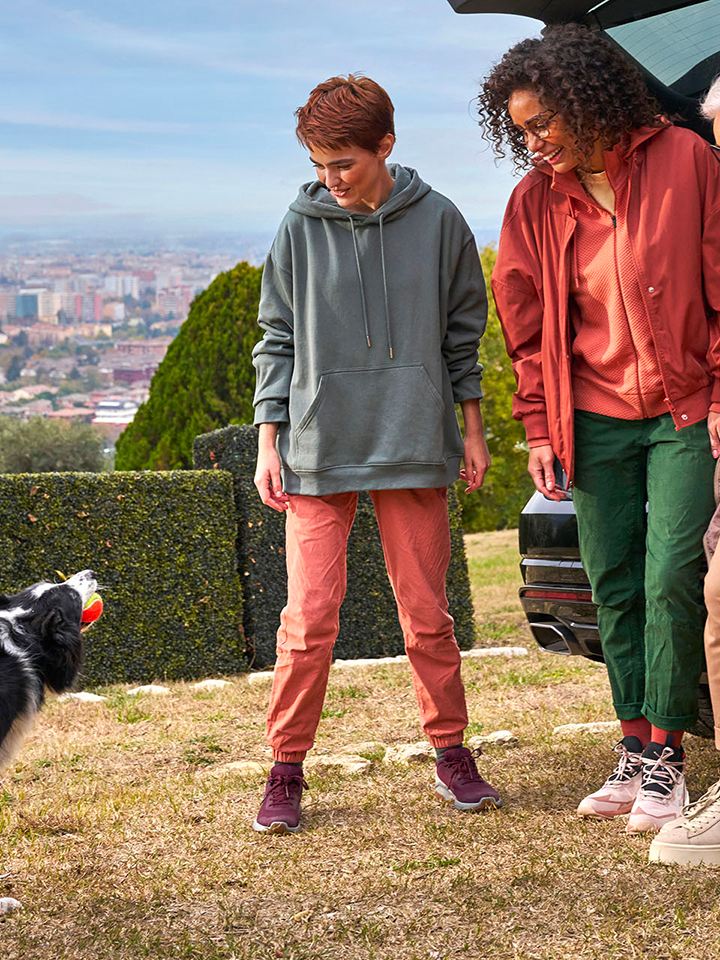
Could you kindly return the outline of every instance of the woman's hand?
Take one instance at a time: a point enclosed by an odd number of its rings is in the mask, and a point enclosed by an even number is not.
[[[464,465],[460,472],[460,477],[466,484],[465,493],[469,493],[479,489],[482,485],[485,474],[491,463],[491,459],[484,433],[480,432],[466,437],[464,441]]]
[[[566,499],[566,492],[557,489],[554,474],[554,464],[555,458],[551,444],[547,444],[530,449],[528,465],[528,471],[537,490],[550,500],[560,501]]]
[[[484,481],[484,476],[490,465],[491,459],[484,433],[484,428],[479,399],[474,398],[461,401],[464,425],[464,444],[463,467],[460,471],[460,477],[467,485],[464,493],[469,493],[479,489]]]
[[[254,482],[263,503],[267,506],[279,512],[284,512],[288,509],[289,501],[289,495],[283,490],[281,475],[281,462],[275,446],[278,427],[277,423],[264,423],[259,425],[258,454]]]
[[[713,457],[717,460],[720,455],[720,412],[709,411],[707,422],[707,427],[709,435],[711,448]]]

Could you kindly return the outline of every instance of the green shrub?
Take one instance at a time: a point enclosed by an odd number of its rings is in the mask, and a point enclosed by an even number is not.
[[[173,341],[152,380],[149,398],[139,409],[133,421],[121,434],[116,445],[116,470],[188,468],[192,465],[192,447],[195,436],[230,423],[252,422],[252,401],[255,380],[251,351],[261,334],[257,322],[261,269],[242,262],[220,275],[193,301],[188,318]]]
[[[491,247],[485,247],[480,255],[488,291],[489,305],[487,329],[480,346],[480,359],[484,367],[483,386],[485,396],[482,406],[488,444],[492,458],[492,464],[481,490],[466,496],[460,483],[456,485],[463,509],[463,524],[466,532],[510,528],[518,526],[520,512],[534,490],[527,468],[528,455],[525,446],[525,434],[522,424],[512,418],[512,399],[516,385],[490,288],[490,279],[497,252]]]
[[[60,421],[38,416],[23,420],[3,415],[0,419],[0,474],[11,473],[82,471],[99,472],[107,468],[107,462],[103,453],[104,439],[90,424]]]
[[[0,586],[8,594],[39,580],[56,580],[58,570],[68,575],[86,567],[95,570],[106,609],[101,619],[86,633],[87,651],[83,682],[88,685],[159,679],[187,679],[246,670],[240,593],[235,554],[236,528],[230,476],[225,472],[182,471],[165,473],[92,474],[84,473],[0,475]]]
[[[286,596],[284,516],[262,505],[253,483],[257,446],[257,430],[253,427],[227,427],[196,438],[194,451],[196,467],[222,468],[233,474],[238,526],[238,567],[242,581],[244,628],[251,665],[258,667],[273,664],[275,657],[275,637]],[[365,493],[359,498],[358,511],[348,547],[348,592],[342,608],[339,635],[334,654],[343,659],[396,655],[403,652],[404,643],[397,619],[395,600],[388,582],[371,500]],[[465,649],[472,646],[475,638],[472,606],[459,507],[452,490],[450,500],[453,555],[447,585],[459,645]]]

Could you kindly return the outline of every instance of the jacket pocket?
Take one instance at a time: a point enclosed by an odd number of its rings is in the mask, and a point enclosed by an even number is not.
[[[444,424],[446,404],[422,364],[375,369],[334,371],[322,375],[312,401],[292,432],[287,464],[296,472],[311,472],[345,466],[384,465],[407,463],[441,464],[445,462],[444,441]]]

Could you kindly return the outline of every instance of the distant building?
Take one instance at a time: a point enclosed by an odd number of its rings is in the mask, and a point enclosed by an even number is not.
[[[121,297],[129,296],[137,300],[140,294],[140,281],[139,277],[135,275],[112,274],[105,277],[103,286],[103,290],[114,297]]]
[[[102,318],[103,301],[101,295],[95,292],[91,292],[83,295],[82,300],[82,306],[81,319],[85,322],[99,322]]]
[[[23,289],[16,295],[16,310],[15,315],[18,320],[38,318],[39,314],[39,295],[40,291]]]
[[[126,426],[133,421],[139,405],[130,399],[104,399],[97,404],[91,422],[113,445]]]
[[[112,334],[112,326],[108,323],[79,323],[71,325],[62,325],[39,321],[26,329],[29,346],[34,349],[41,347],[56,345],[69,339],[80,338],[95,339],[102,335],[109,338]]]
[[[127,340],[117,341],[112,352],[112,359],[131,358],[153,358],[159,361],[163,358],[172,340],[171,337],[158,338],[150,340]],[[106,359],[110,359],[110,354],[106,354]]]
[[[0,293],[0,321],[16,318],[16,308],[17,292],[2,290]]]
[[[157,363],[140,366],[125,366],[113,369],[112,374],[112,383],[120,385],[149,384],[157,368]]]
[[[102,313],[104,318],[112,323],[120,323],[124,321],[126,316],[126,311],[124,301],[106,301],[103,305]]]
[[[190,305],[194,297],[194,291],[192,287],[188,286],[179,286],[172,288],[159,290],[156,299],[156,308],[159,314],[166,317],[172,314],[176,317],[183,319],[187,317]]]
[[[51,410],[47,415],[48,418],[58,420],[91,423],[95,413],[95,409],[91,407],[66,406],[56,410]]]

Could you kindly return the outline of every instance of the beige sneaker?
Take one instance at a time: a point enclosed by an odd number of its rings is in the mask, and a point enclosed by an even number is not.
[[[720,864],[720,780],[696,802],[686,807],[682,817],[664,826],[653,840],[650,848],[649,857],[650,862],[682,864]]]
[[[615,769],[599,789],[582,800],[577,808],[578,816],[602,819],[608,819],[628,814],[632,808],[641,784],[642,766],[641,754],[643,746],[637,737],[627,736],[620,740],[613,749],[619,756]]]
[[[685,764],[685,754],[682,748],[674,748],[651,742],[644,750],[642,756],[642,781],[627,822],[626,833],[633,834],[658,831],[665,825],[680,817],[688,801],[684,772]]]

